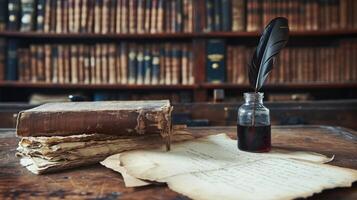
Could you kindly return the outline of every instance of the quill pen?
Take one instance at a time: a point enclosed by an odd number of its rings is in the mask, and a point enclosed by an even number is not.
[[[271,71],[273,69],[274,59],[279,52],[284,48],[288,40],[289,34],[288,19],[281,17],[279,17],[272,20],[265,28],[262,34],[258,45],[255,51],[249,64],[248,75],[250,85],[254,88],[255,92],[258,92],[261,88],[263,86],[264,82]]]

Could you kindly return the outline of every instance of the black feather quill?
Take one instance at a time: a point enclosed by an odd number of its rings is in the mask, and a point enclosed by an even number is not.
[[[288,40],[289,34],[288,19],[281,17],[279,17],[272,20],[265,28],[262,34],[258,45],[253,55],[250,64],[249,62],[249,67],[248,72],[250,85],[255,89],[255,92],[259,91],[267,77],[269,73],[273,68],[274,59],[279,52],[284,48]]]

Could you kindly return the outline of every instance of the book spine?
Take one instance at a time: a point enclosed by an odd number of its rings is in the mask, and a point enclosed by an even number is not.
[[[221,1],[222,5],[221,7],[222,21],[222,31],[231,31],[231,26],[232,18],[231,20],[232,12],[231,14],[232,5],[230,0],[223,0]]]
[[[101,45],[102,53],[101,57],[102,73],[102,82],[106,84],[109,82],[109,71],[108,54],[108,44],[103,44]]]
[[[205,0],[206,12],[206,30],[207,32],[214,31],[214,17],[213,0]]]
[[[172,52],[171,45],[168,43],[166,43],[165,46],[165,66],[164,64],[165,72],[165,85],[171,85],[172,77]]]
[[[56,13],[55,28],[55,32],[60,33],[62,33],[62,11],[63,13],[62,4],[62,0],[57,0],[56,3]]]
[[[18,30],[19,29],[20,21],[20,0],[8,0],[8,19],[7,30],[14,31]]]
[[[213,7],[214,11],[214,31],[222,31],[222,15],[221,10],[222,6],[221,2],[222,4],[221,0],[214,0],[214,9]]]
[[[158,0],[158,4],[157,19],[157,30],[159,33],[164,32],[164,7],[165,3],[164,5],[164,0]]]
[[[44,30],[45,15],[46,1],[44,0],[38,0],[37,3],[37,7],[36,5],[37,10],[36,17],[36,31],[41,32],[45,31]]]
[[[137,23],[137,7],[136,3],[138,2],[134,1],[130,0],[132,1],[129,1],[129,33],[136,33]]]
[[[160,74],[160,53],[156,47],[153,48],[152,59],[149,60],[153,62],[151,63],[152,73],[152,77],[151,84],[155,85],[159,84]],[[150,65],[149,63],[148,65]]]
[[[111,33],[115,33],[116,29],[116,8],[117,0],[110,0],[110,4],[109,11],[110,14],[109,19],[110,24],[109,25],[109,32]]]
[[[114,48],[115,53],[114,51],[115,61],[114,60],[115,64],[116,77],[116,83],[120,84],[121,82],[122,84],[121,76],[122,78],[121,65],[121,57],[120,44],[116,44],[118,45],[114,46],[115,50]]]
[[[165,55],[165,49],[163,45],[160,45],[159,56],[159,71],[160,69],[159,76],[159,84],[164,85],[165,83],[165,66],[166,68],[165,63],[166,65],[165,57],[166,53]]]
[[[225,77],[226,72],[225,67],[225,42],[222,40],[209,40],[207,44],[206,54],[207,56],[206,60],[206,64],[207,82],[214,83],[221,83],[225,82],[226,78]]]
[[[176,12],[175,25],[175,32],[182,32],[183,30],[182,31],[183,25],[183,18],[182,14],[183,16],[182,0],[176,0],[175,5]]]
[[[187,64],[189,63],[188,60],[189,60],[188,55],[188,50],[187,45],[183,45],[182,48],[181,67],[182,65],[181,74],[181,82],[183,85],[187,85],[189,81],[187,80],[189,79],[188,72],[189,65]]]
[[[151,18],[150,27],[150,33],[157,33],[157,18],[158,4],[158,0],[151,0],[151,15],[150,20]]]
[[[63,33],[67,33],[69,30],[69,25],[68,21],[69,19],[68,15],[69,11],[68,12],[69,8],[69,0],[63,0],[62,5],[63,12],[62,13],[62,31]]]
[[[137,7],[137,32],[139,33],[143,33],[144,31],[144,19],[145,15],[144,10],[145,6],[144,8],[145,3],[144,0],[138,0]]]
[[[137,67],[137,70],[136,83],[140,85],[144,83],[145,72],[144,57],[144,51],[141,45],[138,49],[137,54],[137,65],[136,63]]]
[[[129,48],[129,52],[128,69],[128,83],[131,84],[135,84],[136,82],[137,70],[136,72],[137,66],[137,61],[136,56],[137,58],[137,53],[136,48],[134,44],[130,44]]]
[[[58,83],[58,49],[56,45],[52,45],[51,48],[51,69],[52,79],[52,83]]]
[[[154,80],[153,62],[152,60],[153,56],[151,54],[151,50],[150,46],[146,46],[144,54],[144,69],[145,73],[144,84],[147,85],[148,85],[155,81]],[[157,80],[156,81],[157,83]]]
[[[89,45],[85,45],[83,51],[83,60],[84,76],[84,82],[85,84],[89,84],[91,82],[90,77],[91,71],[90,66],[91,68],[90,63],[90,47]]]
[[[128,82],[128,59],[129,55],[128,54],[127,43],[123,42],[122,42],[120,46],[120,63],[121,69],[120,67],[121,75],[121,84],[127,84]]]
[[[122,4],[122,0],[118,0],[116,3],[116,10],[115,14],[116,16],[115,33],[121,33],[121,23],[123,22],[120,22],[124,19],[121,18],[122,6],[121,8]]]
[[[150,19],[151,15],[151,5],[152,1],[150,0],[146,0],[145,9],[145,16],[144,21],[145,19],[144,28],[146,33],[150,33],[150,29],[151,27],[150,28],[151,17]]]
[[[171,84],[177,85],[178,83],[179,85],[180,75],[180,69],[179,69],[181,65],[180,66],[181,56],[180,46],[176,45],[173,45],[172,52],[172,77]]]
[[[117,71],[116,72],[115,59],[115,45],[113,44],[109,44],[108,55],[109,72],[109,83],[112,84],[116,83]]]
[[[122,10],[121,20],[122,18],[121,24],[122,26],[121,27],[122,33],[127,33],[128,31],[128,10],[129,10],[128,8],[129,4],[128,0],[122,0],[122,7],[121,12]]]
[[[101,46],[100,44],[96,44],[95,47],[95,58],[96,56],[95,60],[96,64],[95,63],[96,68],[95,73],[95,83],[99,84],[102,83],[102,74],[101,76],[102,72],[101,57],[102,52],[101,50]]]

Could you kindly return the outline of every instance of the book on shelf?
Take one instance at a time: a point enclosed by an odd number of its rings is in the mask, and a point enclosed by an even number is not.
[[[6,28],[7,21],[8,17],[8,12],[7,14],[8,10],[8,4],[7,0],[0,0],[0,31],[4,31]]]
[[[118,44],[114,43],[80,44],[31,44],[17,48],[16,40],[8,42],[8,56],[6,69],[7,73],[6,80],[12,80],[53,83],[110,84],[123,84],[154,85],[158,84],[167,85],[177,84],[190,85],[194,84],[192,49],[189,43],[178,44],[174,43],[146,44],[122,42]]]
[[[356,9],[356,2],[352,0],[285,0],[281,1],[261,0],[251,0],[247,1],[243,0],[205,0],[205,31],[260,31],[268,24],[270,20],[276,17],[286,17],[289,21],[289,28],[294,31],[325,30],[356,29],[357,25],[356,14],[354,10]]]
[[[6,9],[0,13],[0,31],[3,24],[7,21],[7,30],[16,31],[31,31],[44,32],[67,33],[98,33],[102,34],[113,33],[170,33],[193,32],[193,1],[187,0],[89,0],[7,0],[1,0],[0,5],[4,4]],[[3,18],[8,16],[8,20],[4,20]]]
[[[338,42],[331,45],[311,46],[302,46],[286,47],[277,58],[275,61],[274,69],[271,76],[268,77],[268,83],[322,83],[357,82],[357,70],[355,66],[357,65],[357,59],[353,55],[357,55],[357,40],[351,39],[342,39]],[[254,49],[251,47],[239,45],[227,45],[227,70],[226,74],[228,83],[239,84],[248,84],[247,73],[247,64],[251,58]]]
[[[222,83],[226,81],[226,53],[225,48],[226,48],[224,40],[216,39],[212,39],[207,41],[206,54],[206,81],[212,83]]]

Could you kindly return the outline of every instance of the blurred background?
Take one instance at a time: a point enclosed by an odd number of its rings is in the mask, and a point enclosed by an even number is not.
[[[265,104],[271,111],[272,125],[289,125],[308,124],[341,126],[357,130],[357,36],[357,1],[351,0],[101,0],[0,0],[0,127],[14,127],[18,111],[48,102],[71,101],[139,100],[158,99],[170,99],[175,107],[173,115],[175,124],[187,124],[191,126],[236,125],[237,108],[242,104],[244,92],[252,91],[248,83],[247,65],[258,42],[261,32],[271,19],[279,16],[289,19],[290,33],[289,43],[275,61],[274,69],[262,90],[265,94]]]

